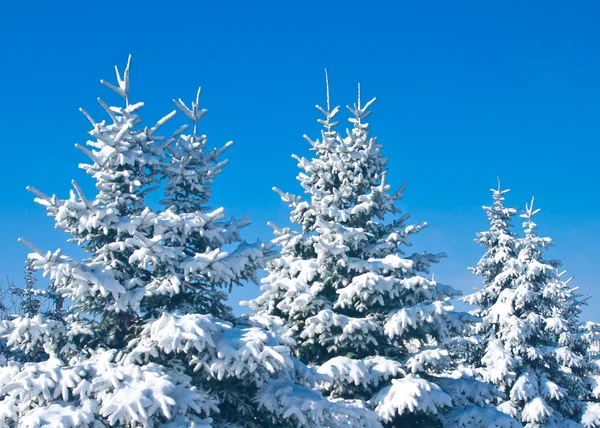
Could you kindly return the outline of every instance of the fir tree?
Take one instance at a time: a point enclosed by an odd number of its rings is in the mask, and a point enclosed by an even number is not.
[[[174,110],[152,127],[141,127],[140,113],[143,103],[130,103],[130,71],[129,62],[122,77],[117,69],[118,86],[101,82],[124,99],[124,107],[109,106],[100,100],[111,121],[97,122],[85,112],[93,127],[88,147],[77,146],[93,162],[80,166],[96,181],[97,197],[88,199],[76,182],[69,198],[64,200],[30,189],[55,221],[88,256],[80,260],[62,254],[61,250],[45,253],[28,242],[34,267],[44,271],[61,297],[73,301],[68,317],[60,320],[42,316],[16,318],[7,323],[8,345],[27,353],[42,351],[48,355],[44,361],[23,365],[11,362],[0,369],[0,425],[77,427],[84,426],[166,427],[345,426],[378,426],[371,414],[351,403],[329,401],[312,388],[316,374],[291,356],[285,340],[272,329],[264,330],[273,320],[266,316],[236,320],[227,307],[222,289],[252,278],[265,259],[262,245],[240,242],[239,229],[248,223],[247,219],[224,221],[223,209],[208,208],[211,181],[225,163],[217,161],[222,150],[208,151],[205,137],[197,135],[198,122],[206,111],[199,108],[199,97],[190,110],[181,100],[174,103],[193,123],[193,134],[186,135],[187,126],[179,127],[170,139],[159,136],[157,131],[177,114]],[[145,200],[148,193],[162,187],[165,209],[152,209]],[[231,244],[234,250],[227,252],[222,247]]]
[[[27,259],[25,263],[24,275],[25,281],[25,285],[21,292],[21,312],[28,317],[34,316],[40,312],[41,304],[35,285],[36,281],[34,275],[32,260]]]
[[[326,377],[321,386],[330,396],[366,401],[384,424],[391,426],[434,426],[444,423],[455,426],[519,426],[516,422],[492,408],[478,408],[495,403],[494,389],[476,380],[448,375],[452,365],[446,345],[455,335],[463,332],[469,315],[455,312],[448,301],[459,292],[426,276],[432,263],[440,260],[445,254],[416,253],[406,257],[402,249],[410,244],[408,238],[427,225],[406,225],[407,216],[396,205],[403,195],[404,186],[393,193],[386,179],[387,159],[381,155],[382,146],[371,135],[367,118],[375,98],[362,105],[359,86],[358,102],[350,110],[352,128],[344,138],[335,130],[339,108],[331,106],[328,87],[326,108],[316,107],[323,113],[321,139],[314,141],[306,137],[315,156],[310,159],[295,157],[301,170],[298,179],[309,200],[274,189],[291,208],[290,221],[302,230],[298,232],[274,227],[282,245],[281,255],[267,264],[268,277],[263,280],[263,295],[246,304],[264,314],[281,318],[295,344],[295,352],[302,361],[318,367],[318,372]]]
[[[63,309],[64,301],[56,292],[51,281],[46,288],[37,288],[32,259],[26,259],[24,269],[24,287],[17,286],[14,282],[0,283],[1,292],[0,297],[1,304],[0,309],[0,334],[11,330],[8,321],[18,317],[22,317],[30,319],[38,316],[48,317],[56,321],[62,320],[67,312]],[[27,352],[7,346],[7,338],[0,336],[0,361],[3,365],[8,361],[13,361],[21,363],[41,361],[48,357],[42,348],[34,352]]]
[[[496,324],[491,322],[490,311],[504,289],[511,287],[510,277],[500,274],[507,268],[508,264],[517,258],[519,241],[518,235],[512,231],[512,219],[517,213],[517,209],[504,206],[505,196],[511,189],[502,190],[498,178],[498,189],[490,189],[493,196],[493,205],[483,207],[487,217],[490,227],[489,231],[479,232],[475,241],[485,249],[485,253],[474,268],[469,268],[474,274],[482,278],[482,289],[460,299],[468,304],[476,306],[472,313],[482,319],[473,328],[475,340],[469,342],[467,357],[467,365],[478,367],[478,373],[485,381],[499,386],[500,390],[505,391],[505,384],[512,375],[511,368],[514,364],[514,359],[508,351],[504,351],[502,345],[496,337]]]
[[[585,382],[586,366],[584,355],[585,345],[578,318],[582,300],[557,269],[560,265],[560,261],[546,260],[544,256],[545,250],[552,245],[552,239],[538,236],[534,219],[540,209],[533,209],[533,200],[522,215],[525,236],[519,240],[516,247],[518,253],[503,261],[495,277],[484,280],[487,287],[467,300],[483,305],[477,310],[481,317],[480,330],[488,332],[482,336],[485,353],[479,364],[475,361],[475,366],[485,378],[506,393],[506,401],[497,407],[502,411],[522,421],[526,427],[576,425],[582,410],[581,398],[586,392]]]
[[[587,322],[582,325],[581,329],[587,346],[588,366],[589,375],[587,381],[587,393],[585,397],[585,410],[582,418],[582,422],[585,427],[594,428],[600,427],[600,358],[595,346],[600,339],[600,324],[592,322]]]

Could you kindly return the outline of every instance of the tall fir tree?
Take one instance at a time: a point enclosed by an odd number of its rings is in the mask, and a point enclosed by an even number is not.
[[[101,82],[124,99],[125,107],[110,107],[100,100],[112,122],[97,122],[84,111],[93,126],[89,148],[77,146],[93,163],[80,166],[95,180],[98,193],[94,199],[88,199],[76,182],[69,198],[62,200],[31,188],[37,202],[45,207],[58,229],[65,231],[88,256],[81,260],[63,255],[61,250],[46,253],[24,240],[33,250],[33,265],[49,276],[58,294],[72,301],[71,314],[62,321],[43,316],[15,318],[4,325],[9,346],[27,353],[42,351],[48,355],[44,361],[22,365],[12,361],[0,369],[0,426],[59,426],[63,427],[102,426],[148,427],[365,426],[379,425],[370,413],[349,402],[328,400],[312,388],[315,374],[292,356],[284,338],[262,327],[273,321],[265,316],[236,320],[225,303],[222,289],[251,278],[266,258],[260,245],[241,242],[239,229],[248,224],[247,219],[225,221],[222,208],[210,209],[207,205],[212,181],[226,163],[217,161],[223,149],[208,151],[205,136],[198,135],[198,122],[206,111],[199,108],[199,95],[189,109],[181,100],[174,103],[193,122],[193,134],[185,135],[188,125],[178,128],[170,139],[158,136],[157,131],[177,114],[174,110],[151,128],[141,126],[140,111],[144,103],[130,103],[130,70],[129,62],[122,77],[117,69],[118,85]],[[148,207],[146,195],[163,185],[165,210]],[[233,243],[233,251],[225,251],[223,247]]]
[[[273,227],[282,244],[280,256],[267,264],[268,276],[263,280],[262,295],[246,304],[263,314],[281,318],[295,344],[295,352],[303,362],[318,367],[318,372],[329,377],[320,386],[331,396],[365,401],[375,412],[382,423],[388,426],[436,426],[444,423],[453,426],[520,426],[517,422],[492,408],[479,408],[495,404],[494,389],[476,380],[448,375],[452,365],[446,345],[455,335],[463,332],[469,315],[455,312],[448,301],[459,292],[426,276],[432,263],[440,260],[445,254],[416,253],[406,257],[402,249],[410,244],[408,238],[427,225],[406,225],[408,215],[401,212],[396,203],[402,198],[404,187],[393,193],[386,179],[387,159],[380,154],[382,147],[371,134],[367,118],[375,98],[362,105],[359,85],[358,102],[350,109],[352,127],[343,138],[336,130],[339,107],[332,108],[327,83],[327,108],[316,107],[323,113],[321,139],[314,141],[305,136],[315,154],[311,159],[295,157],[302,172],[297,177],[309,200],[274,189],[291,208],[290,221],[300,228],[299,232]]]
[[[497,408],[520,420],[527,427],[578,426],[583,406],[580,400],[586,393],[585,379],[587,366],[584,356],[586,347],[578,317],[583,301],[558,270],[561,262],[545,259],[545,250],[553,244],[550,238],[538,236],[534,218],[541,210],[533,208],[533,201],[521,215],[523,219],[524,237],[517,241],[517,253],[503,260],[494,277],[484,277],[484,289],[469,297],[467,301],[481,305],[477,310],[481,318],[479,330],[487,332],[482,336],[484,355],[480,360],[474,359],[474,365],[484,378],[506,393],[506,400]],[[486,271],[478,269],[474,271],[481,274]]]

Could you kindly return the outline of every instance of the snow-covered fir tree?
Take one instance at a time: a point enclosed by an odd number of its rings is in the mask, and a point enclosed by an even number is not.
[[[280,256],[268,262],[261,296],[245,303],[260,313],[281,318],[289,337],[295,341],[295,352],[303,362],[318,367],[317,371],[331,379],[321,383],[321,388],[331,396],[364,401],[377,415],[382,424],[390,426],[520,426],[519,422],[495,410],[495,389],[484,383],[458,375],[451,376],[452,363],[446,346],[456,333],[461,335],[470,316],[453,310],[448,300],[459,292],[427,276],[431,264],[442,258],[444,254],[417,253],[406,256],[402,249],[410,244],[408,238],[426,225],[406,225],[408,215],[402,214],[397,204],[405,187],[393,192],[387,181],[386,158],[381,155],[382,146],[371,135],[367,118],[375,98],[362,105],[359,86],[358,102],[350,109],[352,127],[344,138],[336,131],[338,107],[331,108],[328,86],[326,108],[317,107],[323,114],[321,139],[314,141],[306,137],[315,155],[310,159],[295,156],[301,171],[297,178],[309,199],[275,190],[291,208],[290,221],[302,230],[294,231],[273,226],[282,246]]]
[[[487,210],[492,224],[491,232],[479,237],[494,236],[498,233],[497,225],[502,223],[502,251],[498,241],[484,239],[483,243],[492,244],[474,271],[484,278],[484,288],[467,298],[468,302],[480,305],[475,311],[481,318],[478,330],[484,357],[473,359],[474,367],[483,379],[495,385],[506,394],[506,400],[497,408],[520,420],[527,427],[578,426],[583,407],[580,399],[586,395],[585,381],[587,368],[585,358],[586,342],[578,319],[583,301],[558,270],[561,262],[545,259],[545,250],[552,245],[552,239],[538,236],[534,218],[540,210],[533,207],[533,201],[522,214],[524,237],[517,240],[509,230],[509,218],[513,211],[501,204],[502,191],[494,192],[495,210]],[[490,259],[493,247],[494,253],[504,255]],[[496,266],[494,270],[486,268]]]
[[[3,324],[7,326],[7,321],[20,316],[32,319],[38,315],[56,320],[62,319],[66,313],[64,309],[64,300],[56,291],[51,281],[45,288],[37,288],[32,259],[26,259],[24,269],[24,284],[21,288],[14,282],[0,283],[0,301],[0,330]],[[46,353],[40,348],[35,352],[25,352],[7,345],[7,338],[0,336],[0,366],[10,360],[22,363],[27,362],[41,361],[47,357]]]
[[[509,262],[514,261],[518,256],[518,235],[512,231],[512,219],[517,213],[518,209],[504,206],[505,196],[511,189],[502,189],[498,178],[498,189],[490,189],[493,196],[493,205],[483,207],[490,226],[489,230],[477,233],[476,242],[485,249],[485,253],[474,268],[469,268],[474,274],[482,278],[482,288],[471,294],[460,299],[476,308],[471,312],[482,320],[473,326],[474,336],[468,344],[467,365],[477,367],[478,375],[486,381],[499,386],[501,390],[505,390],[504,386],[505,376],[511,376],[509,370],[513,363],[513,358],[509,351],[503,351],[503,345],[496,336],[496,324],[490,322],[490,311],[504,289],[511,287],[510,277],[500,274],[507,269]],[[493,358],[485,357],[493,354]]]
[[[581,330],[587,346],[588,370],[587,387],[587,393],[585,397],[585,408],[582,420],[583,426],[591,428],[600,428],[600,355],[598,352],[598,344],[600,340],[600,324],[590,321],[581,324]]]
[[[23,289],[16,291],[20,294],[21,300],[21,308],[23,314],[29,317],[35,316],[36,314],[40,312],[42,303],[40,300],[38,291],[35,286],[36,281],[34,274],[33,263],[31,259],[27,259],[25,263],[24,275],[25,285]]]
[[[188,125],[178,128],[170,138],[159,137],[158,130],[176,115],[174,110],[152,127],[142,127],[139,115],[144,103],[130,103],[130,63],[121,76],[117,69],[118,86],[101,81],[123,99],[125,106],[109,106],[100,100],[110,120],[97,122],[84,111],[92,126],[87,147],[77,146],[92,162],[81,166],[96,182],[97,196],[89,199],[76,182],[67,200],[30,189],[55,222],[55,227],[66,232],[88,256],[80,260],[63,254],[61,250],[46,253],[27,241],[22,241],[35,251],[30,255],[34,268],[43,270],[60,296],[73,302],[68,316],[63,320],[41,315],[16,317],[3,325],[9,346],[27,353],[44,351],[46,358],[41,362],[21,364],[12,360],[0,368],[0,426],[35,427],[39,426],[210,427],[302,426],[325,427],[375,427],[379,425],[372,413],[351,402],[328,399],[312,388],[319,376],[291,355],[287,339],[278,335],[274,318],[264,315],[236,320],[224,301],[223,289],[252,278],[265,259],[262,245],[241,242],[240,230],[249,220],[226,220],[222,208],[210,209],[207,205],[213,180],[226,163],[218,159],[225,148],[208,150],[206,137],[198,133],[198,122],[207,111],[199,107],[199,94],[189,109],[180,99],[174,103],[194,125],[191,133],[187,134]],[[161,190],[164,194],[164,209],[147,206],[147,193]]]

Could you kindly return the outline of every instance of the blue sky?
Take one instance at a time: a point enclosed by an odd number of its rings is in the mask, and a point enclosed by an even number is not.
[[[238,217],[248,212],[255,223],[245,231],[246,240],[271,238],[268,220],[287,226],[287,208],[270,189],[274,185],[286,191],[299,191],[292,153],[308,154],[302,135],[318,136],[316,103],[325,103],[323,67],[329,70],[334,104],[352,104],[360,80],[365,97],[377,96],[371,123],[390,160],[389,181],[396,186],[408,182],[402,207],[417,221],[428,221],[431,226],[412,242],[416,251],[448,252],[449,257],[434,269],[438,280],[467,291],[478,284],[465,268],[476,263],[482,252],[473,241],[474,233],[487,227],[481,205],[491,202],[490,187],[496,186],[496,175],[512,190],[508,203],[522,208],[533,194],[542,212],[537,218],[541,233],[552,237],[556,244],[549,256],[559,258],[585,294],[595,294],[583,315],[600,322],[600,277],[596,268],[600,253],[600,201],[598,197],[600,122],[600,32],[596,23],[600,8],[597,2],[508,1],[504,2],[364,2],[342,1],[266,2],[105,2],[91,6],[88,2],[36,2],[5,3],[0,19],[1,90],[0,95],[0,186],[0,273],[19,281],[27,249],[16,242],[24,236],[46,250],[65,246],[65,240],[24,189],[28,185],[66,197],[73,177],[91,192],[92,184],[76,166],[86,160],[73,146],[85,142],[89,123],[77,110],[81,106],[100,118],[97,96],[116,101],[98,79],[114,80],[113,65],[124,66],[128,53],[132,54],[132,100],[146,102],[145,115],[148,126],[173,108],[171,98],[193,99],[197,86],[203,86],[203,105],[212,111],[203,121],[203,130],[215,146],[234,139],[235,143],[227,154],[231,162],[217,182],[212,206],[225,206],[227,213]],[[258,294],[258,287],[251,285],[233,294],[232,302]]]

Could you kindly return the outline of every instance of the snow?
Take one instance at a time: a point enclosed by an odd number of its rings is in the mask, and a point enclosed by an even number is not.
[[[302,338],[315,338],[322,342],[329,342],[331,336],[335,337],[333,338],[335,346],[342,348],[348,343],[359,344],[359,347],[366,347],[372,345],[377,345],[376,336],[380,327],[375,320],[367,318],[355,318],[342,315],[336,313],[331,310],[323,310],[313,317],[307,319],[305,328],[301,335]],[[338,335],[333,332],[337,326],[341,331]]]
[[[435,384],[420,378],[413,375],[408,375],[401,379],[393,379],[390,385],[380,390],[372,399],[372,403],[375,407],[375,410],[380,419],[386,422],[391,422],[396,415],[402,415],[408,412],[414,413],[419,412],[437,414],[442,408],[452,406],[451,398]]]
[[[525,405],[522,412],[522,421],[532,424],[542,424],[546,422],[553,413],[553,409],[540,397],[536,397]]]
[[[538,382],[538,377],[533,373],[525,372],[519,376],[513,385],[510,393],[510,397],[515,401],[528,401],[537,395],[539,391],[537,386]]]
[[[596,427],[600,426],[600,403],[588,403],[585,408],[585,410],[582,419],[582,424],[587,428]]]
[[[372,412],[364,408],[364,404],[359,402],[349,402],[338,400],[323,400],[320,393],[308,388],[292,384],[282,379],[267,382],[259,391],[259,406],[263,407],[275,414],[280,414],[284,420],[291,420],[295,426],[304,427],[328,427],[332,428],[339,427],[376,428],[382,427]]]
[[[366,387],[372,386],[376,387],[381,383],[391,378],[406,374],[400,364],[393,360],[379,356],[365,358],[364,360],[359,360],[341,356],[330,359],[326,362],[318,367],[317,372],[325,376],[327,380],[324,384],[324,389],[331,389],[332,385],[343,384],[349,384],[360,385]]]
[[[11,320],[3,321],[0,325],[0,332],[5,334],[7,340],[6,345],[29,353],[35,352],[36,348],[42,347],[49,353],[54,352],[54,338],[58,335],[65,333],[65,329],[63,324],[53,320],[43,319],[41,315],[36,315],[30,318],[28,317],[17,317]]]
[[[447,312],[452,311],[453,307],[445,304],[442,302],[438,301],[427,305],[409,306],[401,309],[391,314],[384,325],[385,333],[391,338],[398,336],[402,336],[408,330],[415,330],[426,327],[429,324],[441,324],[440,318],[446,317]]]
[[[481,427],[506,428],[521,428],[522,424],[513,418],[493,408],[481,408],[473,406],[465,409],[453,409],[446,417],[446,426],[451,426],[461,428]]]
[[[77,406],[62,402],[58,402],[49,405],[35,408],[25,414],[19,421],[20,426],[25,427],[72,427],[83,427],[94,426],[95,420],[94,412],[86,406]]]

